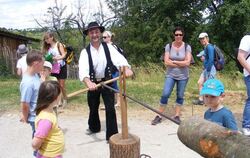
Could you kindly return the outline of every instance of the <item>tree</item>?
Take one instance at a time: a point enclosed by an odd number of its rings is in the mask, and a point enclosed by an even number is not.
[[[111,0],[107,0],[109,6],[116,16],[117,18],[115,25],[113,29],[118,32],[118,42],[124,49],[128,53],[129,59],[136,63],[141,63],[137,60],[142,61],[159,62],[160,53],[161,54],[166,43],[172,41],[172,31],[174,27],[178,25],[184,27],[186,33],[185,40],[189,39],[197,26],[202,19],[202,15],[199,11],[203,9],[200,1],[195,0],[181,1],[150,0],[139,0],[135,1],[131,0],[119,0],[115,1]]]

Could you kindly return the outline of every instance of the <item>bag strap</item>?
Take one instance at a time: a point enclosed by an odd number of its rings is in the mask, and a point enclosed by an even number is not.
[[[89,67],[89,71],[90,79],[93,83],[95,80],[95,74],[93,64],[93,62],[90,50],[90,43],[86,48],[86,50],[88,55]]]
[[[60,50],[60,44],[62,43],[58,42],[56,43],[57,45],[57,47],[60,55],[62,55],[61,51]]]
[[[107,64],[107,66],[113,66],[113,63],[110,56],[110,52],[106,42],[102,42],[103,48],[104,46],[104,51],[106,56]]]
[[[89,71],[90,79],[93,83],[96,79],[95,76],[94,65],[93,67],[93,62],[90,49],[90,44],[86,47],[87,55],[88,53],[89,67]],[[111,73],[111,69],[113,65],[113,63],[110,56],[110,52],[106,43],[104,42],[100,43],[103,45],[104,50],[107,62],[107,64],[106,68],[110,70]]]

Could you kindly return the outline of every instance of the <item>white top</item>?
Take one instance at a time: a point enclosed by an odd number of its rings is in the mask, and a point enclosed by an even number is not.
[[[27,54],[26,54],[22,56],[17,62],[16,68],[19,69],[23,70],[22,71],[22,75],[26,72],[27,68],[27,64],[26,59]]]
[[[107,62],[104,50],[102,43],[97,51],[91,44],[90,46],[90,50],[93,63],[93,65],[95,73],[95,78],[104,78],[105,76],[105,70]],[[80,81],[84,81],[82,80],[86,77],[90,78],[89,77],[89,66],[88,55],[86,49],[83,49],[81,52],[79,60],[79,77]],[[110,56],[113,63],[118,69],[119,71],[119,67],[122,66],[126,66],[130,67],[130,66],[124,56],[119,53],[112,45],[108,44],[107,43],[110,52]]]
[[[58,46],[59,42],[57,42],[54,47],[50,47],[48,51],[48,53],[53,55],[53,57],[61,56],[60,51],[59,53]],[[64,60],[59,60],[56,62],[60,63],[61,66],[64,66],[66,64]]]
[[[246,58],[250,52],[250,35],[245,35],[241,40],[239,48],[240,49],[246,52],[248,53],[246,54],[245,55]],[[244,67],[243,72],[244,70],[244,76],[248,76],[249,74],[249,73]],[[248,58],[246,62],[249,64],[250,64],[250,58]]]

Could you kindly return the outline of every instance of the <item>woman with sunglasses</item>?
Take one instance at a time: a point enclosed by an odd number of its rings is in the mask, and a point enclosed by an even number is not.
[[[160,101],[160,105],[159,112],[163,113],[167,104],[168,104],[168,100],[172,92],[175,85],[176,83],[176,92],[175,111],[175,115],[172,117],[178,122],[180,122],[180,118],[181,106],[183,105],[184,101],[184,94],[185,90],[189,77],[189,67],[191,59],[191,46],[183,42],[184,30],[180,27],[176,27],[173,32],[174,37],[174,41],[171,43],[166,45],[165,48],[164,64],[165,64],[167,68],[165,77],[165,81],[162,94]],[[152,121],[151,124],[154,125],[161,123],[162,119],[161,116],[157,115]]]

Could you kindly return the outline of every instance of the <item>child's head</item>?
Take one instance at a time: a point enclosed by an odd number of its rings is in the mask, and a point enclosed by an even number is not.
[[[38,96],[37,102],[36,113],[37,115],[44,109],[48,108],[49,106],[53,106],[57,104],[61,98],[59,97],[61,92],[60,84],[56,81],[44,81],[40,86]]]
[[[39,52],[41,51],[33,50],[29,52],[28,53],[26,59],[27,64],[28,66],[33,68],[35,70],[33,71],[37,73],[40,72],[42,70],[44,62],[44,60],[43,55]]]
[[[219,106],[221,102],[225,95],[224,94],[224,86],[222,82],[216,79],[208,79],[204,84],[202,89],[200,93],[200,95],[204,96],[204,100],[205,104],[211,107],[215,107]]]
[[[52,68],[52,64],[50,62],[46,61],[45,61],[43,66],[43,70],[40,72],[43,73],[45,76],[46,77],[50,76]]]

